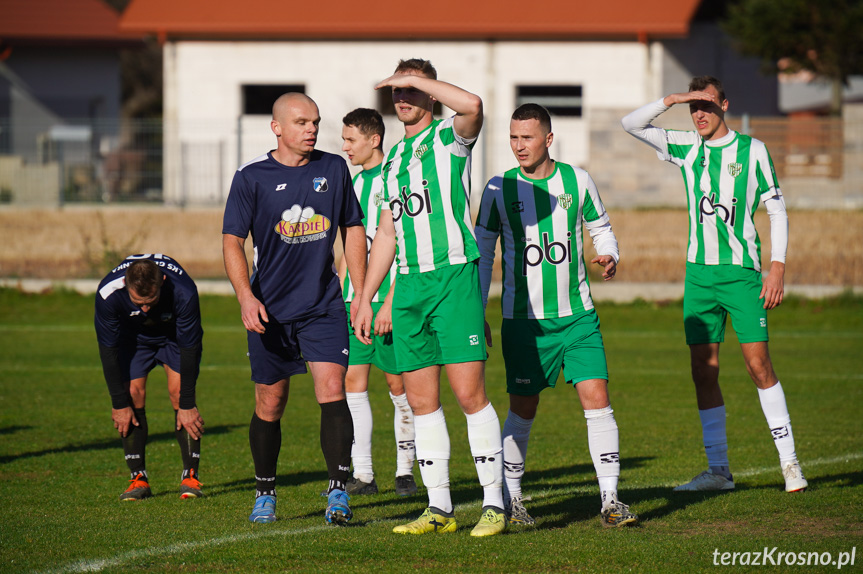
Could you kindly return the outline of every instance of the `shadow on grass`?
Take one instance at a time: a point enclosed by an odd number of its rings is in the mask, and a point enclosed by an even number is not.
[[[53,454],[97,451],[102,450],[112,450],[121,448],[121,440],[119,435],[115,439],[78,445],[69,445],[41,450],[0,456],[0,464],[5,464],[22,459],[35,458]],[[219,425],[206,428],[205,436],[224,434],[236,428],[246,428],[248,424],[238,424],[234,425]],[[174,431],[153,434],[149,434],[147,444],[163,441],[176,441]],[[13,428],[24,429],[30,427],[8,427]],[[1,429],[0,434],[4,434]]]
[[[0,428],[0,435],[4,435],[13,434],[20,431],[30,430],[35,427],[31,426],[15,425],[17,426],[12,426]]]

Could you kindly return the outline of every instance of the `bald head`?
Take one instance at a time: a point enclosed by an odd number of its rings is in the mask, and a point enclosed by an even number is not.
[[[275,102],[273,106],[273,118],[271,122],[271,128],[278,140],[278,146],[275,157],[282,164],[295,166],[308,162],[311,153],[314,149],[316,142],[320,117],[317,105],[312,99],[301,93],[291,92],[282,95]]]
[[[273,120],[278,121],[282,120],[291,108],[312,106],[317,111],[317,106],[313,99],[302,93],[296,92],[289,92],[280,96],[273,104]]]

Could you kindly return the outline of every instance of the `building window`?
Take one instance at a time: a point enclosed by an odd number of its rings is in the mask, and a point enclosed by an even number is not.
[[[578,85],[532,85],[528,86],[516,86],[516,106],[528,103],[535,103],[544,106],[553,116],[581,117],[583,104],[582,91],[582,86]]]
[[[242,85],[242,110],[244,115],[271,115],[273,104],[278,97],[287,92],[296,92],[305,93],[305,85],[300,84],[290,85]]]
[[[383,116],[396,116],[392,97],[392,88],[383,88],[379,90],[376,90],[377,96],[377,111]],[[435,116],[440,117],[442,110],[441,102],[435,101],[433,108],[433,113]]]

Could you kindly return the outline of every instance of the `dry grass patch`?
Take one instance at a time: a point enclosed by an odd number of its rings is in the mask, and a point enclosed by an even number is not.
[[[0,276],[64,279],[102,276],[126,254],[158,252],[166,253],[177,259],[196,278],[225,278],[221,250],[222,208],[199,209],[106,207],[98,208],[73,206],[61,210],[8,208],[0,210],[0,224],[5,238],[0,247]],[[790,242],[785,281],[790,284],[863,286],[863,211],[791,211],[790,216]],[[688,221],[684,210],[663,209],[659,210],[610,210],[612,224],[621,246],[622,262],[616,281],[645,282],[680,282],[684,279]],[[763,261],[768,265],[770,256],[769,221],[765,213],[758,212],[755,223],[761,232]],[[586,254],[588,261],[595,255],[589,237],[585,234]]]

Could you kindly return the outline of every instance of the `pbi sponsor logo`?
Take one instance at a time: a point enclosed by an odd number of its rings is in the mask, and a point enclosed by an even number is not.
[[[276,224],[274,231],[280,235],[282,240],[287,243],[305,243],[319,240],[325,238],[332,222],[324,216],[316,213],[312,207],[304,207],[296,204],[290,208],[284,211],[281,216],[281,220]]]
[[[316,177],[313,181],[313,187],[315,192],[322,193],[328,191],[328,186],[327,181],[325,177]]]
[[[715,201],[713,195],[703,195],[699,202],[699,224],[704,223],[704,216],[715,216],[719,218],[728,225],[733,227],[736,219],[736,208],[737,198],[731,198],[732,205],[730,209]]]
[[[476,346],[480,343],[478,335],[474,334],[469,336],[469,344],[472,346]]]
[[[572,259],[571,237],[572,233],[568,231],[566,243],[550,241],[549,233],[542,233],[542,245],[530,244],[526,245],[522,255],[522,274],[527,277],[528,268],[537,266],[541,264],[545,261],[553,265],[558,265],[566,263],[571,263]]]
[[[276,188],[275,191],[281,191],[285,190],[287,185],[286,183],[281,183],[283,184],[279,184]]]
[[[429,182],[425,179],[420,183],[423,186],[422,193],[410,193],[407,186],[402,186],[398,197],[390,202],[390,206],[394,223],[399,221],[403,214],[413,218],[423,213],[432,214],[433,210],[430,197],[430,193],[428,188]]]
[[[531,379],[529,378],[516,378],[515,381],[516,384],[529,385],[531,384]]]

